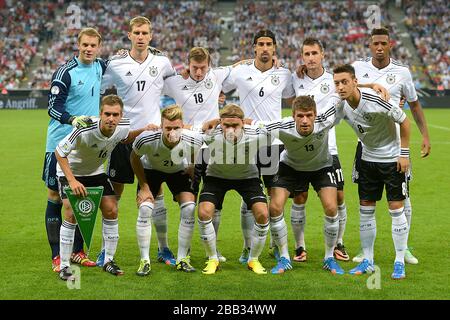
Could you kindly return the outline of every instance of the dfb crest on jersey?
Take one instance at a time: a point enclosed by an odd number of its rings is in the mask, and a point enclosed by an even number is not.
[[[322,140],[323,137],[325,133],[322,131],[316,134],[316,140]]]
[[[272,84],[276,86],[279,85],[280,81],[278,76],[274,75],[276,76],[272,76],[271,81]]]
[[[158,71],[157,67],[153,66],[152,65],[149,69],[149,72],[150,76],[155,77],[158,75]]]
[[[321,84],[320,91],[323,94],[328,94],[330,90],[329,84],[323,83],[325,84]]]
[[[372,121],[372,115],[370,113],[366,112],[362,114],[364,115],[363,116],[364,120],[368,121],[368,122]]]
[[[393,74],[388,74],[386,78],[386,82],[389,84],[394,84],[395,82],[395,75]]]
[[[205,85],[206,89],[211,89],[213,86],[213,82],[212,84],[211,78],[210,80],[209,78],[205,80]]]

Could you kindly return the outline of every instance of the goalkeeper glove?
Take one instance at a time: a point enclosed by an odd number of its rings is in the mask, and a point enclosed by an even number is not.
[[[89,126],[93,125],[94,122],[92,120],[89,116],[71,116],[69,119],[69,123],[71,123],[73,127],[76,127],[77,129],[89,127]]]

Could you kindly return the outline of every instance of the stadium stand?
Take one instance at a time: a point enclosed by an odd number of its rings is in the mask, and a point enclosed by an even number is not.
[[[408,0],[403,6],[406,16],[405,23],[410,31],[410,35],[424,64],[426,72],[435,86],[445,89],[450,89],[450,50],[449,46],[450,40],[450,21],[449,16],[450,6],[450,2],[443,0],[436,0],[422,1],[423,3],[416,1]]]
[[[114,1],[82,1],[69,3],[80,8],[80,26],[95,26],[104,37],[102,56],[107,58],[121,48],[129,48],[129,42],[126,35],[128,29],[127,22],[132,16],[143,15],[149,17],[153,24],[153,39],[151,45],[160,49],[167,54],[176,68],[181,68],[185,63],[189,49],[193,46],[205,46],[211,51],[213,65],[217,66],[224,47],[230,47],[231,53],[224,61],[230,63],[253,56],[252,47],[253,34],[260,28],[269,28],[277,34],[279,58],[292,70],[301,62],[299,53],[302,41],[307,36],[317,36],[324,44],[327,50],[325,65],[329,69],[337,64],[350,62],[370,55],[366,42],[368,31],[365,13],[369,4],[380,4],[372,1],[273,1],[249,1],[239,0],[234,3],[234,21],[225,24],[231,28],[232,42],[221,43],[221,31],[224,26],[217,0],[197,1],[158,1],[143,0],[134,2]],[[52,72],[76,52],[76,36],[79,30],[67,28],[68,14],[64,12],[69,4],[62,0],[44,1],[24,1],[0,0],[0,31],[3,36],[0,40],[0,90],[22,87],[40,89],[48,88]],[[392,32],[394,45],[393,58],[410,65],[412,56],[419,55],[422,63],[410,66],[419,89],[427,84],[415,74],[422,69],[431,80],[434,88],[449,89],[449,24],[448,13],[450,4],[444,0],[417,1],[409,0],[396,1],[402,5],[405,21],[394,20],[387,10],[383,10],[381,25],[388,25]],[[418,51],[411,52],[402,42],[402,37],[398,35],[398,25],[403,23],[407,26],[414,45],[409,47]],[[40,59],[38,64],[30,63],[35,56]]]

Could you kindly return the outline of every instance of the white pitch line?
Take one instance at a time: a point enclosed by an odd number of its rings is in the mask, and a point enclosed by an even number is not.
[[[439,129],[447,131],[450,131],[450,128],[440,126],[429,124],[428,125],[428,126]]]

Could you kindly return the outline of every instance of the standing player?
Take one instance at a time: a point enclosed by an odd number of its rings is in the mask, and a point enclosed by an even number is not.
[[[338,239],[339,219],[337,211],[337,190],[335,169],[333,165],[333,158],[329,151],[328,138],[329,131],[334,125],[336,106],[342,102],[335,94],[332,98],[328,99],[327,110],[317,116],[315,100],[309,96],[300,96],[295,99],[292,105],[292,116],[277,122],[270,122],[264,125],[269,132],[278,136],[284,144],[285,148],[280,157],[279,170],[274,181],[270,205],[271,227],[274,240],[280,255],[277,266],[272,269],[272,274],[282,273],[292,268],[289,256],[287,242],[287,229],[283,214],[285,204],[290,195],[301,193],[308,189],[310,182],[318,194],[324,210],[324,220],[325,254],[322,267],[334,274],[345,274],[332,255]]]
[[[104,190],[100,205],[103,217],[102,231],[105,248],[105,263],[102,269],[114,275],[122,275],[123,271],[117,266],[113,259],[115,254],[119,237],[118,228],[118,219],[117,202],[112,185],[104,171],[103,164],[112,150],[119,142],[130,143],[143,129],[131,133],[128,119],[122,119],[123,104],[119,96],[111,95],[103,98],[101,103],[100,118],[91,126],[87,128],[75,129],[64,138],[58,145],[55,153],[58,163],[57,170],[59,189],[64,207],[64,219],[60,232],[60,249],[61,259],[59,276],[63,281],[72,280],[73,276],[71,271],[69,258],[72,251],[76,222],[71,206],[64,189],[69,186],[76,196],[83,197],[87,196],[86,187],[103,186]]]
[[[281,120],[282,99],[289,99],[289,105],[295,95],[292,85],[292,78],[289,70],[282,67],[277,68],[274,64],[273,59],[276,49],[276,39],[274,33],[269,30],[261,30],[254,35],[253,44],[255,55],[254,62],[245,63],[234,68],[228,78],[224,83],[223,91],[226,92],[236,88],[239,93],[240,105],[244,112],[246,118],[250,118],[261,121],[266,121]],[[260,169],[263,176],[264,182],[269,194],[272,183],[273,176],[276,172],[279,156],[281,149],[281,142],[277,140],[273,146],[264,147],[259,153],[259,161],[262,165]],[[242,264],[247,262],[252,234],[254,220],[252,211],[242,201],[241,210],[241,226],[244,238],[243,252],[239,260]]]
[[[164,94],[174,98],[177,104],[182,108],[184,124],[198,127],[207,121],[219,118],[219,111],[218,102],[222,88],[222,84],[229,75],[232,69],[231,65],[228,67],[210,68],[211,61],[209,53],[205,48],[199,47],[195,47],[190,50],[188,58],[189,64],[189,78],[185,79],[183,76],[179,75],[166,79],[164,86]],[[195,174],[193,184],[194,193],[197,194],[201,178],[205,175],[207,160],[209,156],[207,147],[203,148],[195,167]],[[221,213],[221,208],[217,208],[213,218],[213,224],[217,237],[219,228]],[[225,262],[226,258],[218,251],[218,257],[221,262]]]
[[[51,117],[48,127],[47,133],[46,152],[42,177],[48,189],[48,196],[46,212],[46,227],[48,240],[52,251],[52,267],[54,272],[59,272],[60,259],[59,252],[59,238],[61,223],[61,199],[59,195],[56,174],[56,160],[54,152],[57,145],[71,130],[72,126],[81,127],[88,127],[90,118],[83,116],[97,116],[99,112],[100,90],[101,78],[106,66],[102,60],[97,58],[101,45],[102,39],[98,31],[92,28],[85,28],[80,31],[77,43],[79,54],[57,69],[53,75],[49,94],[48,113]],[[74,245],[74,252],[71,257],[72,262],[90,267],[95,266],[95,262],[89,260],[83,249],[83,240],[77,227]]]
[[[131,155],[131,164],[139,182],[138,202],[139,210],[136,228],[141,260],[137,275],[142,276],[148,275],[151,269],[149,254],[151,234],[151,219],[154,203],[153,195],[157,194],[163,182],[166,183],[173,195],[174,200],[180,204],[180,221],[178,233],[178,250],[176,268],[181,271],[188,272],[196,271],[191,264],[188,254],[194,229],[195,216],[195,196],[191,186],[191,178],[187,172],[188,166],[193,165],[195,157],[202,144],[202,137],[196,138],[193,132],[183,129],[182,111],[180,107],[175,104],[162,110],[162,129],[157,131],[148,131],[141,134],[135,141]],[[141,160],[143,155],[146,159],[143,164]]]
[[[358,81],[361,83],[376,83],[382,85],[388,90],[393,102],[396,106],[400,105],[400,100],[404,96],[408,103],[415,121],[422,135],[421,156],[425,157],[429,155],[431,148],[426,120],[416,92],[409,68],[395,60],[390,58],[390,53],[391,45],[388,30],[384,28],[372,29],[369,46],[373,57],[353,63]],[[410,198],[408,193],[405,202],[405,214],[407,218],[409,227],[411,227],[411,222],[412,210]],[[405,262],[412,264],[417,264],[418,260],[411,252],[409,247],[405,253]],[[356,262],[362,262],[362,253],[352,259]],[[411,179],[411,175],[409,171],[407,175],[409,181]]]
[[[209,134],[204,135],[204,141],[210,150],[210,155],[202,190],[200,194],[198,214],[200,237],[209,258],[205,267],[202,272],[206,274],[214,274],[219,266],[219,262],[216,249],[216,235],[211,221],[216,207],[221,207],[227,191],[234,189],[240,194],[248,207],[252,209],[255,220],[251,235],[250,250],[247,264],[249,269],[258,274],[266,274],[267,272],[258,259],[263,249],[269,228],[267,201],[264,194],[256,162],[256,156],[260,146],[270,145],[273,139],[265,131],[249,127],[244,127],[244,111],[235,104],[228,104],[220,112],[220,127]]]
[[[124,116],[130,119],[131,130],[142,127],[150,123],[157,124],[161,122],[159,105],[165,79],[170,76],[175,75],[175,71],[171,65],[169,59],[156,50],[148,47],[152,37],[152,28],[151,23],[146,17],[138,16],[130,20],[128,36],[131,42],[131,50],[123,55],[113,58],[106,69],[102,82],[102,90],[115,86],[118,94],[124,101]],[[123,191],[125,183],[130,184],[134,182],[134,174],[130,163],[131,145],[118,145],[111,155],[108,167],[107,173],[113,183],[115,191],[119,199]],[[164,205],[164,199],[162,194],[155,199],[155,207],[152,218],[157,234],[159,247],[157,260],[174,265],[175,261],[174,257],[168,246],[167,233],[167,211]],[[103,250],[96,263],[102,265]]]
[[[389,211],[392,218],[392,236],[396,253],[394,265],[393,279],[405,279],[404,255],[406,250],[409,227],[404,212],[404,201],[407,190],[405,179],[405,174],[409,167],[409,150],[410,122],[399,106],[383,101],[374,90],[362,88],[358,89],[354,68],[350,65],[343,65],[335,68],[333,77],[336,89],[341,99],[345,100],[343,108],[339,108],[337,117],[346,121],[350,125],[364,145],[361,160],[358,183],[358,190],[360,202],[360,237],[364,258],[358,266],[351,270],[349,274],[359,274],[374,271],[374,245],[376,234],[375,205],[377,201],[381,200],[383,189],[386,188]],[[400,142],[398,138],[397,129],[395,123],[400,124]]]
[[[324,56],[324,49],[322,44],[317,38],[306,38],[302,45],[302,57],[305,66],[304,75],[300,78],[294,72],[293,77],[293,85],[297,97],[303,95],[311,96],[314,100],[319,114],[326,111],[327,102],[333,95],[335,91],[332,74],[325,69],[322,64]],[[336,177],[337,189],[337,210],[339,218],[339,227],[337,244],[334,250],[334,256],[337,260],[348,261],[349,257],[346,251],[343,241],[347,218],[347,211],[344,199],[344,178],[341,165],[339,160],[336,139],[335,129],[333,126],[328,133],[328,147],[333,159],[334,172]],[[292,260],[299,262],[306,261],[307,257],[306,247],[304,237],[304,230],[306,222],[306,216],[305,205],[308,195],[307,191],[299,194],[293,194],[294,197],[291,209],[291,224],[295,240],[295,255]]]

